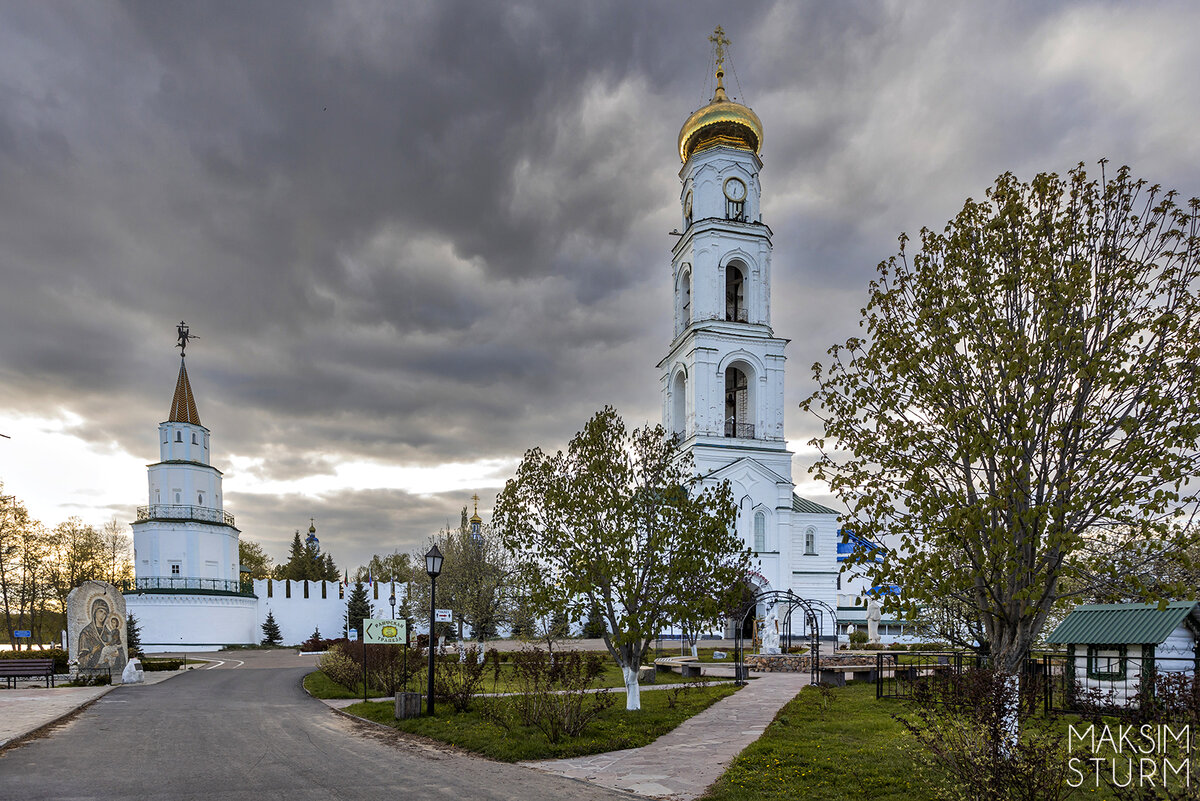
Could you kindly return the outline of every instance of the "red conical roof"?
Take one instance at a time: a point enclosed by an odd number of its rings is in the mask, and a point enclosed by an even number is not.
[[[202,425],[199,416],[187,373],[185,364],[181,359],[181,366],[173,399],[168,419],[171,422],[182,422],[197,425]]]

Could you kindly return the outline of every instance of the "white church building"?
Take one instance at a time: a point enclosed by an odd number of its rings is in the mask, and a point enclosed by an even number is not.
[[[718,28],[716,90],[710,102],[689,116],[679,133],[681,234],[673,249],[674,337],[660,367],[664,427],[678,434],[701,475],[711,482],[729,481],[738,505],[737,529],[759,564],[751,579],[758,591],[789,591],[835,610],[838,604],[838,512],[795,495],[790,451],[785,440],[785,339],[775,336],[771,316],[772,230],[761,217],[763,124],[752,109],[729,98],[723,84],[723,36]],[[834,636],[837,622],[824,619],[821,635]],[[793,632],[803,624],[794,620]]]

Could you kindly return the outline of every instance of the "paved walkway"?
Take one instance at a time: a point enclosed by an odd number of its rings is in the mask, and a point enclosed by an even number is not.
[[[760,736],[782,706],[792,699],[809,680],[808,673],[763,673],[743,689],[690,719],[645,747],[569,759],[521,763],[543,771],[641,795],[685,801],[697,798],[718,778],[741,751]]]
[[[119,686],[135,687],[140,685],[117,685],[82,687],[59,687],[49,688],[29,685],[16,689],[0,689],[0,749],[72,714],[77,710],[95,701]],[[174,672],[146,673],[144,685],[156,684],[178,674]]]

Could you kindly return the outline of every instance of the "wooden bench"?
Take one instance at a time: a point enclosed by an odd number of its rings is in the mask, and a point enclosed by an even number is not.
[[[689,656],[662,657],[655,660],[655,667],[661,671],[671,671],[678,668],[683,677],[698,678],[702,677],[702,668],[697,658]]]
[[[54,680],[54,660],[50,658],[38,659],[6,659],[0,660],[0,677],[6,678],[9,688],[15,688],[15,683],[18,678],[45,678],[48,687],[52,687]]]
[[[845,686],[848,681],[853,681],[875,682],[876,665],[832,665],[819,668],[819,682],[835,686]]]

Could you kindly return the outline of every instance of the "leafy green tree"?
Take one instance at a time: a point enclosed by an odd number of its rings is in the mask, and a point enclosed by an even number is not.
[[[1179,207],[1174,194],[1132,178],[1127,167],[1110,178],[1089,179],[1082,164],[1065,177],[1040,173],[1029,184],[1003,174],[981,201],[970,200],[941,233],[922,229],[920,252],[910,259],[903,235],[899,255],[881,263],[860,322],[866,333],[830,350],[830,363],[813,367],[818,390],[802,404],[825,423],[815,470],[850,509],[850,527],[871,539],[892,539],[894,546],[880,566],[867,565],[875,582],[900,584],[907,611],[938,599],[957,599],[974,611],[999,669],[1014,678],[1060,598],[1118,578],[1123,559],[1088,559],[1095,551],[1180,553],[1193,543],[1194,533],[1177,516],[1196,505],[1200,462],[1200,201]],[[1142,597],[1163,597],[1182,588],[1158,581],[1133,588]]]
[[[273,616],[273,612],[268,610],[268,614],[264,622],[261,626],[263,637],[262,644],[272,646],[280,645],[282,641],[282,635],[279,627]]]
[[[254,579],[265,579],[271,577],[272,559],[266,552],[260,543],[243,538],[239,540],[239,559],[240,567],[250,569],[249,578]]]
[[[338,568],[337,568],[332,556],[329,552],[325,552],[323,559],[322,576],[323,580],[335,582],[339,581],[340,577]]]
[[[682,606],[706,610],[715,625],[750,565],[750,554],[732,530],[736,509],[727,483],[703,487],[690,459],[660,425],[629,431],[615,410],[609,406],[596,414],[570,442],[567,451],[550,456],[536,448],[526,453],[516,473],[497,498],[493,524],[518,565],[535,566],[522,572],[535,610],[552,613],[561,610],[577,619],[593,608],[600,609],[607,625],[603,641],[624,673],[628,710],[641,708],[636,673],[654,636],[668,622],[683,614]]]
[[[347,602],[347,629],[357,629],[361,641],[363,634],[363,618],[372,618],[372,610],[365,585],[360,581],[355,583]]]

